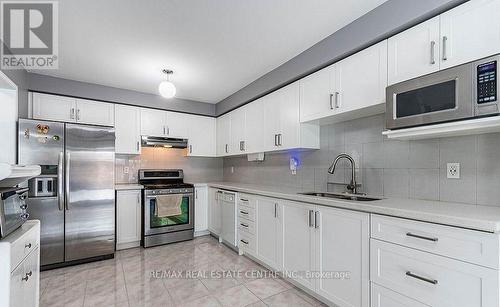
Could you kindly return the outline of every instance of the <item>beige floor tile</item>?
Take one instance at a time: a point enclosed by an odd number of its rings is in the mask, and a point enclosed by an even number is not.
[[[177,306],[182,307],[218,307],[222,306],[214,296],[206,296],[177,305]]]
[[[168,291],[172,297],[175,303],[178,304],[182,303],[188,300],[200,298],[205,296],[210,293],[200,280],[196,280],[195,282],[189,285],[185,285],[172,288],[168,289]]]
[[[266,298],[287,290],[286,288],[274,279],[266,278],[261,278],[263,279],[258,279],[245,284],[245,287],[251,291],[254,294],[261,299],[265,299]]]
[[[313,305],[307,302],[302,298],[292,289],[280,293],[270,297],[266,299],[264,299],[264,303],[269,306],[274,307],[312,307]]]
[[[246,288],[242,285],[216,292],[214,295],[223,306],[237,307],[240,306],[242,307],[260,301],[258,297],[253,294]]]
[[[211,291],[220,290],[234,287],[240,284],[236,279],[228,277],[225,277],[221,278],[211,278],[201,279],[202,283]]]

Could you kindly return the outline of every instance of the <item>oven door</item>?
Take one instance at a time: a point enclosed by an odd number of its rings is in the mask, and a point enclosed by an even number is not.
[[[29,215],[26,212],[27,207],[25,201],[28,194],[28,188],[14,188],[2,191],[1,195],[0,208],[0,239],[6,236],[15,230],[23,224],[27,219]]]
[[[151,191],[145,190],[144,193],[144,204],[143,208],[144,212],[144,235],[150,235],[159,234],[178,231],[192,229],[194,228],[194,205],[193,192],[173,194],[161,194],[164,195],[180,195],[182,198],[180,206],[181,206],[181,214],[167,217],[161,217],[157,216],[156,195],[151,194]]]
[[[473,93],[472,70],[472,64],[466,64],[456,67],[441,71],[421,77],[406,81],[387,87],[386,92],[386,129],[393,129],[403,128],[437,123],[469,118],[474,116],[474,105],[472,102]]]

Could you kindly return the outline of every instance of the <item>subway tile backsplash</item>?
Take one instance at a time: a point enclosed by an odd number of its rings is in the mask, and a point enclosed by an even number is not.
[[[353,156],[356,162],[357,181],[361,184],[361,191],[374,195],[393,197],[448,201],[484,205],[500,206],[500,133],[481,135],[410,141],[392,141],[382,136],[385,121],[384,114],[321,127],[321,150],[276,153],[266,154],[265,162],[248,162],[246,156],[224,158],[223,163],[224,168],[223,177],[224,181],[229,181],[294,188],[300,191],[322,190],[335,191],[342,191],[351,177],[350,167],[347,161],[342,163],[334,175],[328,175],[327,170],[331,162],[338,154],[345,152]],[[461,179],[447,179],[446,168],[449,162],[460,162]],[[290,157],[296,158],[301,162],[296,175],[292,175],[288,165]],[[235,173],[230,173],[233,166]]]

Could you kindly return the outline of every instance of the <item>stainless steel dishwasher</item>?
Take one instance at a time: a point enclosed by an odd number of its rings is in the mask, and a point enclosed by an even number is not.
[[[232,248],[235,249],[237,245],[236,224],[236,201],[237,197],[235,192],[222,191],[222,195],[219,199],[221,208],[222,221],[221,238],[223,242]]]

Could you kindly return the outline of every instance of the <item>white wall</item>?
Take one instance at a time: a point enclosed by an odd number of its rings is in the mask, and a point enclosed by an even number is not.
[[[0,88],[0,137],[1,141],[0,158],[0,162],[5,162],[13,164],[16,164],[17,148],[17,122],[18,114],[17,91],[16,89],[10,89]]]

